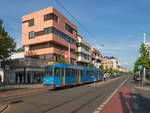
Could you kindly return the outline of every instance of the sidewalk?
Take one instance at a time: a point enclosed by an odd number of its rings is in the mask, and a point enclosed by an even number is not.
[[[0,113],[2,113],[6,108],[7,110],[8,105],[2,104],[0,104]]]
[[[134,104],[133,104],[135,109],[134,110],[135,113],[150,113],[150,106],[149,108],[150,102],[150,86],[134,86],[135,88],[134,99],[133,100]]]
[[[138,82],[134,82],[134,87],[141,90],[146,91],[150,91],[150,80],[146,80],[144,84]]]
[[[39,83],[35,84],[22,84],[12,85],[0,86],[1,90],[3,88],[42,88],[43,86],[43,84],[42,83]]]
[[[22,84],[18,85],[13,85],[2,87],[0,87],[0,97],[4,97],[9,96],[19,95],[28,93],[40,91],[48,90],[48,88],[43,88],[43,84]]]

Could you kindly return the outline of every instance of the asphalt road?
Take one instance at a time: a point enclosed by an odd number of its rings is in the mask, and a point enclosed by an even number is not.
[[[108,96],[112,94],[115,89],[126,79],[130,76],[125,75],[121,77],[120,77],[117,79],[113,80],[109,80],[105,82],[98,82],[96,83],[96,87],[92,84],[88,84],[71,88],[63,88],[56,90],[49,90],[36,93],[24,94],[25,95],[6,97],[1,97],[0,99],[0,103],[4,103],[9,105],[9,106],[5,112],[6,113],[92,113],[96,110],[99,105],[103,103],[108,97]]]

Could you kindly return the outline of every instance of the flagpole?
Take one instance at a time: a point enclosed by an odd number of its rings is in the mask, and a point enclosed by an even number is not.
[[[69,49],[68,47],[69,54],[68,52],[69,56],[69,65],[70,63],[70,42],[69,45]]]

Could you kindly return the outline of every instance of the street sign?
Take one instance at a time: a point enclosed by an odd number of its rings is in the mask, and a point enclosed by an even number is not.
[[[144,67],[142,65],[138,65],[138,69],[140,70]]]

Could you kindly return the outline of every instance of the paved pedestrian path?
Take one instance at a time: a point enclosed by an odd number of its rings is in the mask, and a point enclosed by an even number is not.
[[[49,90],[49,88],[39,88],[35,89],[28,89],[24,90],[14,91],[8,92],[0,93],[0,97],[5,97],[17,95],[25,94],[35,92],[47,90]]]
[[[25,84],[11,85],[7,85],[1,86],[0,84],[0,89],[7,88],[42,88],[43,86],[43,84],[41,83],[37,83],[39,84]]]
[[[7,110],[8,105],[2,104],[0,104],[0,113],[2,113],[6,108]]]

